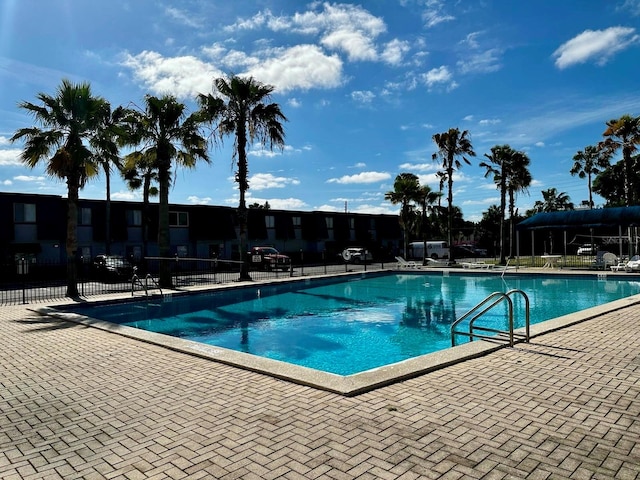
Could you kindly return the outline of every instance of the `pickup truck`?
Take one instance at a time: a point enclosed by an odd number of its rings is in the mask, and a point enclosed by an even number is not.
[[[270,270],[279,270],[288,271],[291,267],[291,260],[289,256],[279,253],[274,247],[266,246],[253,246],[248,253],[249,262],[251,267],[255,269]]]

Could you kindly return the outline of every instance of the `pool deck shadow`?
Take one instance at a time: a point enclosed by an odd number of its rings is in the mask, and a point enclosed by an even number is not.
[[[423,356],[402,381],[386,383],[381,371],[378,380],[362,378],[362,385],[383,382],[373,389],[343,382],[333,389],[307,383],[259,373],[248,366],[237,368],[232,361],[210,360],[207,353],[185,345],[177,347],[135,337],[85,319],[83,324],[43,316],[36,305],[2,307],[0,315],[0,479],[202,479],[416,479],[420,478],[525,479],[639,479],[640,471],[640,298],[635,296],[532,326],[532,343],[496,349],[494,344],[485,345],[493,351],[474,352],[466,359],[437,361]],[[49,307],[69,302],[50,302]]]

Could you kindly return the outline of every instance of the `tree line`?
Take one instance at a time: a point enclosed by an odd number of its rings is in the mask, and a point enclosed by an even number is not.
[[[257,141],[271,149],[284,147],[285,134],[283,124],[287,119],[278,104],[270,101],[274,87],[260,83],[251,77],[245,78],[232,75],[214,79],[212,93],[198,95],[195,100],[199,109],[189,114],[186,106],[171,95],[144,97],[143,107],[130,106],[113,108],[107,100],[94,94],[88,82],[74,83],[64,78],[53,95],[38,92],[35,103],[24,101],[17,105],[32,115],[35,126],[18,129],[11,138],[11,142],[24,141],[24,146],[19,159],[31,169],[43,163],[47,174],[66,182],[68,203],[66,248],[67,264],[67,296],[78,297],[76,257],[79,191],[103,169],[106,177],[106,197],[107,254],[110,240],[110,176],[115,168],[133,189],[143,188],[143,256],[147,253],[150,196],[159,196],[158,245],[160,258],[170,257],[169,220],[169,189],[174,179],[171,172],[178,166],[194,168],[199,161],[210,162],[209,149],[228,137],[233,137],[233,161],[236,168],[235,178],[240,194],[238,209],[240,233],[240,254],[243,261],[247,244],[247,209],[245,194],[249,187],[248,174],[247,146]],[[163,287],[172,287],[169,261],[160,261],[159,284]],[[247,264],[243,262],[240,278],[249,279]],[[119,155],[122,148],[130,148],[130,153]]]
[[[420,185],[418,176],[409,172],[400,173],[395,179],[393,189],[385,194],[385,199],[400,206],[399,221],[403,234],[403,245],[405,257],[410,238],[420,239],[425,242],[429,238],[446,238],[450,247],[450,262],[455,262],[454,237],[455,230],[464,224],[461,211],[453,202],[453,174],[465,164],[471,165],[470,157],[476,157],[468,131],[452,128],[447,131],[431,136],[437,150],[432,156],[433,161],[440,161],[440,167],[436,174],[439,181],[439,191],[433,191],[428,185]],[[588,195],[587,208],[594,208],[593,193],[597,193],[605,199],[605,207],[639,205],[640,201],[640,157],[637,153],[640,142],[640,116],[626,115],[607,121],[602,140],[579,151],[574,155],[570,174],[587,180]],[[542,212],[569,210],[576,208],[568,195],[552,187],[541,192],[543,199],[535,202],[533,207],[521,217],[515,207],[518,193],[527,193],[533,179],[529,169],[531,161],[526,153],[514,149],[508,145],[494,145],[478,165],[485,170],[485,177],[491,177],[500,194],[500,206],[491,205],[477,226],[471,227],[498,243],[500,263],[505,265],[507,256],[512,256],[515,224],[521,219]],[[622,157],[617,163],[612,163],[613,157],[621,151]],[[446,208],[440,204],[446,191]]]

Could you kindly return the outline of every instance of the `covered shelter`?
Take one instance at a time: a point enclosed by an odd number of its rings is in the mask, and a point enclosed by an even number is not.
[[[544,254],[561,253],[566,256],[568,245],[575,244],[575,239],[584,238],[586,243],[606,245],[609,250],[621,257],[626,255],[630,257],[638,253],[638,241],[637,228],[640,224],[640,206],[633,206],[629,207],[619,207],[585,210],[576,210],[538,213],[517,224],[516,228],[517,232],[518,256],[520,247],[520,234],[524,231],[531,231],[531,255],[535,255],[535,232],[548,231],[550,241],[543,240]],[[563,248],[561,252],[554,252],[553,238],[552,231],[563,231]],[[568,242],[568,235],[572,235],[572,240]]]

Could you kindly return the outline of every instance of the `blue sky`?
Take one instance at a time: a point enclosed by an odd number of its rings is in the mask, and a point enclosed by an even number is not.
[[[253,144],[249,158],[250,184],[248,202],[269,202],[273,209],[314,210],[397,213],[398,208],[383,200],[397,174],[411,171],[436,190],[433,135],[455,127],[468,130],[478,157],[454,176],[454,203],[462,208],[466,220],[477,221],[488,207],[499,202],[497,189],[478,164],[495,144],[508,144],[529,154],[534,184],[517,200],[520,210],[528,209],[551,186],[569,194],[575,204],[588,198],[586,181],[569,175],[574,153],[600,140],[607,120],[628,114],[640,116],[640,0],[538,0],[533,3],[509,0],[374,0],[338,3],[284,0],[228,1],[196,0],[167,1],[127,0],[0,0],[0,191],[66,195],[65,183],[46,177],[43,168],[27,169],[19,162],[20,145],[7,142],[17,129],[32,125],[32,120],[16,107],[19,101],[34,101],[37,92],[54,93],[62,78],[91,83],[94,94],[105,97],[113,105],[141,105],[144,94],[174,94],[192,108],[197,93],[211,93],[212,79],[230,73],[248,75],[277,88],[272,100],[280,104],[289,121],[285,124],[286,148],[272,152]],[[232,138],[211,151],[212,165],[201,164],[195,171],[178,170],[170,202],[236,206],[238,198],[231,161]],[[112,185],[112,199],[138,200],[142,197],[116,179]],[[82,198],[105,198],[104,177],[92,181],[81,193]]]

